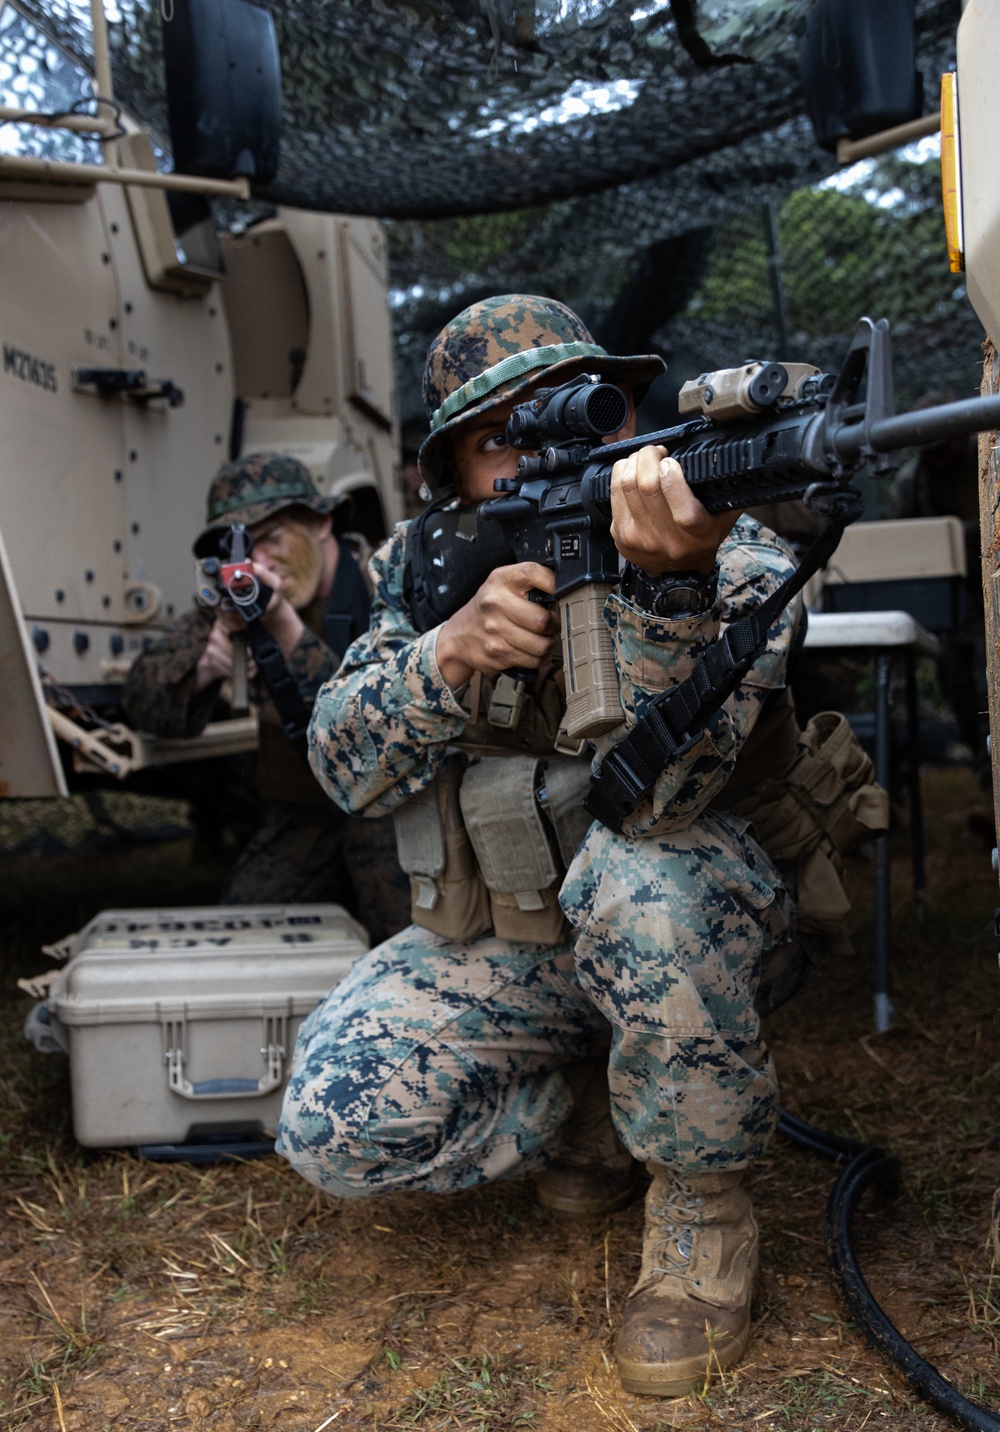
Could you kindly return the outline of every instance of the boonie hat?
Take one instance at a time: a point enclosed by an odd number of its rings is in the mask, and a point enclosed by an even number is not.
[[[194,556],[203,557],[214,554],[219,536],[234,522],[242,522],[249,527],[278,511],[289,506],[304,506],[320,514],[330,513],[351,502],[347,496],[325,496],[320,494],[310,473],[303,463],[290,456],[262,450],[222,465],[212,480],[207,499],[206,526],[194,543]]]
[[[542,372],[554,385],[584,372],[594,372],[607,380],[628,383],[638,403],[654,379],[665,371],[666,365],[657,355],[621,357],[608,354],[594,339],[580,319],[565,305],[545,296],[498,295],[472,305],[450,321],[430,346],[424,368],[423,391],[431,431],[419,450],[418,463],[421,477],[433,489],[440,482],[451,433],[461,424],[535,384]]]

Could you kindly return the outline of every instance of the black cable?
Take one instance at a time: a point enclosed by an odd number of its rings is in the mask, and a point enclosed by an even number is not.
[[[1000,1432],[1000,1418],[962,1395],[902,1337],[875,1299],[862,1274],[853,1247],[853,1217],[862,1194],[876,1179],[895,1179],[899,1171],[898,1161],[878,1147],[866,1146],[816,1128],[782,1110],[778,1128],[791,1139],[830,1161],[841,1162],[848,1160],[831,1193],[827,1211],[827,1251],[832,1268],[855,1322],[875,1348],[898,1367],[918,1395],[969,1432]]]
[[[839,1136],[811,1125],[782,1109],[779,1116],[778,1129],[789,1138],[830,1161],[842,1162],[863,1151],[867,1146],[860,1142]]]

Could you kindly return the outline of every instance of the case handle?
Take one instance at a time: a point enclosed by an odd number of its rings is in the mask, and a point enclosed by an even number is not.
[[[219,1098],[247,1098],[263,1096],[281,1087],[285,1080],[284,1063],[286,1055],[286,1018],[282,1016],[264,1016],[262,1022],[263,1041],[260,1052],[265,1061],[265,1072],[258,1080],[222,1077],[192,1083],[183,1076],[186,1060],[185,1021],[181,1019],[165,1020],[163,1025],[168,1087],[172,1092],[191,1100]]]

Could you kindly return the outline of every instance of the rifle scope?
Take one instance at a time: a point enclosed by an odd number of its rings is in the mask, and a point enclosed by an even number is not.
[[[538,391],[531,401],[515,407],[507,424],[507,438],[515,448],[536,449],[546,441],[559,442],[574,437],[585,439],[599,439],[619,431],[628,419],[629,405],[625,392],[613,384],[600,382],[593,376],[583,375],[576,383]]]

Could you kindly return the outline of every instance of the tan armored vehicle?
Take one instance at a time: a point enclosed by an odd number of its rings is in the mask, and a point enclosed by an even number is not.
[[[197,742],[165,743],[141,737],[118,724],[117,699],[130,662],[148,639],[191,603],[195,583],[191,551],[211,474],[225,459],[265,448],[292,453],[307,464],[322,490],[353,495],[354,526],[374,542],[402,515],[385,235],[374,220],[285,210],[239,234],[215,232],[207,195],[247,196],[246,181],[157,174],[151,137],[124,115],[117,134],[102,102],[95,116],[61,115],[60,124],[101,138],[104,163],[99,166],[0,156],[0,794],[23,797],[67,792],[57,741],[72,746],[77,766],[124,777],[136,767],[249,748],[257,741],[254,716],[215,725]],[[103,13],[97,0],[94,12],[96,92],[111,93]],[[53,709],[52,684],[73,692],[75,712]]]

